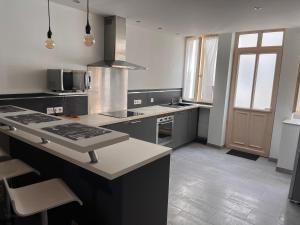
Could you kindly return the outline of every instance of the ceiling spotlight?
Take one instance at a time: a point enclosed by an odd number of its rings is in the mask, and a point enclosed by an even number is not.
[[[163,28],[161,27],[156,28],[159,30],[163,30]]]
[[[255,11],[261,11],[262,9],[262,7],[256,6],[254,8]]]

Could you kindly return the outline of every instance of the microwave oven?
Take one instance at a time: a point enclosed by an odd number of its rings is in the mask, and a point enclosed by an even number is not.
[[[92,77],[91,76],[91,71],[76,70],[56,69],[48,69],[47,72],[47,86],[49,90],[56,92],[74,92],[83,91],[83,92],[91,88]]]

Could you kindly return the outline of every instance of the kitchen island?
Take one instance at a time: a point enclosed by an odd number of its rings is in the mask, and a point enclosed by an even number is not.
[[[57,214],[50,214],[50,224],[60,224],[60,220],[58,215],[70,215],[70,220],[74,220],[78,225],[93,224],[118,225],[167,225],[167,219],[168,192],[169,184],[170,148],[156,145],[135,139],[130,138],[129,140],[106,146],[95,150],[99,157],[98,163],[91,163],[89,155],[75,150],[68,146],[64,146],[60,143],[51,142],[42,144],[40,137],[27,131],[10,129],[9,126],[4,125],[0,127],[0,131],[10,137],[10,152],[13,158],[19,158],[40,171],[42,175],[42,179],[50,179],[56,177],[62,178],[79,197],[83,202],[83,206],[72,205],[71,207],[60,209],[64,211]]]

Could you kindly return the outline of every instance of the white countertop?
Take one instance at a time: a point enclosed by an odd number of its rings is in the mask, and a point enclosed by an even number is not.
[[[41,138],[20,130],[10,131],[8,127],[0,127],[0,131],[10,136],[56,156],[103,177],[112,180],[163,157],[168,155],[171,153],[171,149],[166,147],[131,138],[127,141],[125,141],[95,150],[99,157],[99,162],[91,164],[88,154],[83,154],[66,147],[51,142],[47,144],[41,144]]]
[[[14,131],[10,131],[8,127],[0,127],[0,131],[8,135],[65,160],[85,169],[90,171],[107,179],[112,180],[165,156],[169,155],[171,152],[171,148],[166,147],[131,138],[127,141],[125,141],[95,150],[99,157],[99,162],[94,164],[90,163],[89,155],[80,153],[69,148],[55,143],[41,144],[41,139],[34,135],[20,130]],[[174,108],[162,106],[152,106],[134,109],[129,110],[144,113],[144,115],[130,117],[128,118],[117,118],[101,115],[89,115],[80,117],[79,123],[94,126],[102,126],[110,124],[122,122],[171,113],[197,108],[213,108],[209,105],[205,105],[193,104],[195,105],[179,108]]]
[[[12,107],[23,111],[11,112],[0,113],[0,123],[7,125],[39,137],[44,139],[61,145],[72,149],[82,153],[85,153],[93,151],[96,149],[127,140],[129,139],[129,135],[124,133],[113,131],[107,131],[110,133],[100,134],[95,136],[91,136],[87,138],[83,137],[78,137],[78,139],[72,139],[65,136],[54,133],[49,132],[43,128],[49,128],[58,129],[52,127],[69,125],[71,124],[80,125],[80,123],[76,122],[71,123],[70,120],[53,116],[48,115],[38,112],[14,106]],[[24,124],[20,121],[14,120],[10,117],[17,117],[30,115],[34,115],[37,114],[55,120],[42,122],[40,121],[37,123],[33,122],[28,124]],[[99,128],[92,125],[88,126],[82,124],[86,129],[90,128],[100,132]],[[72,135],[76,137],[76,133]],[[6,107],[5,105],[0,107]],[[71,128],[65,128],[69,130]]]
[[[288,119],[283,121],[284,124],[286,124],[300,126],[300,119],[296,119],[292,118],[293,119]]]
[[[178,112],[195,108],[204,108],[209,109],[213,107],[214,106],[208,105],[198,104],[194,104],[192,105],[179,108],[175,108],[156,105],[154,106],[143,107],[141,108],[129,109],[129,111],[133,111],[141,113],[143,113],[143,115],[129,117],[127,118],[116,118],[97,114],[81,116],[79,122],[88,125],[99,126],[103,126],[116,123],[125,122],[127,121],[140,119],[149,117]]]

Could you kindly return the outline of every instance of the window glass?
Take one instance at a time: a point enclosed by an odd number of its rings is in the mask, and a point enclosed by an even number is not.
[[[297,99],[296,104],[295,113],[300,115],[300,88],[296,89],[298,90],[298,92],[296,96]]]
[[[240,55],[238,69],[237,81],[236,90],[235,103],[235,107],[242,108],[250,108],[251,104],[251,100],[253,83],[254,71],[255,71],[256,55],[254,54],[247,54],[243,55]]]
[[[294,104],[295,104],[294,107],[294,113],[298,115],[300,115],[300,66],[299,64],[298,75],[298,76],[296,88],[296,92],[295,99],[296,97]]]
[[[239,36],[239,39],[238,48],[242,48],[257,47],[258,35],[258,33],[252,33],[250,34],[244,34]]]
[[[198,38],[188,38],[186,41],[186,48],[185,61],[184,82],[183,95],[183,99],[188,100],[194,100],[194,96],[196,85],[197,72],[199,51],[199,42],[200,42]]]
[[[218,47],[218,38],[219,37],[215,36],[214,37],[210,37],[204,38],[203,49],[203,73],[202,82],[201,95],[201,99],[200,101],[211,103],[213,102],[213,94],[215,79],[216,66]]]
[[[273,83],[275,74],[276,64],[277,55],[275,54],[260,54],[259,56],[257,72],[255,91],[254,99],[253,104],[253,109],[266,110],[270,110],[272,97],[273,87]]]
[[[263,33],[262,41],[262,45],[263,47],[272,46],[282,46],[283,42],[284,31],[280,31],[278,32],[269,32]]]

